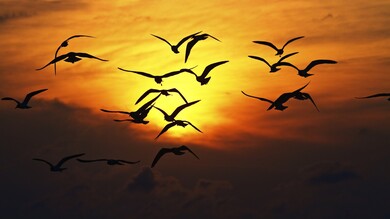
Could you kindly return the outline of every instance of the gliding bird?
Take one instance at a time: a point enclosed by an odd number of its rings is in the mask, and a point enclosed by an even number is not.
[[[174,119],[180,111],[200,101],[201,100],[196,100],[198,101],[195,101],[188,103],[182,105],[178,107],[174,110],[175,111],[170,114],[172,115],[169,115],[163,110],[155,106],[153,107],[159,110],[160,112],[164,114],[164,119],[169,122],[176,120]]]
[[[80,154],[73,155],[66,157],[65,157],[59,161],[56,165],[54,165],[51,163],[45,160],[38,158],[33,158],[33,160],[40,161],[45,163],[49,165],[50,166],[50,170],[54,172],[61,172],[68,168],[62,168],[61,166],[67,161],[74,158],[79,157],[84,155],[84,153],[82,153]]]
[[[369,95],[371,96],[359,97],[355,97],[358,99],[375,98],[376,97],[390,97],[390,93],[377,93],[379,94]],[[390,98],[386,99],[389,101],[390,101]]]
[[[178,93],[185,102],[188,103],[184,96],[175,88],[171,88],[173,89],[164,89],[160,90],[156,89],[150,89],[143,94],[141,96],[136,102],[135,104],[137,104],[141,101],[147,96],[151,93],[157,93],[157,92],[165,96],[167,96],[172,95],[168,93],[170,92],[174,92]]]
[[[156,76],[149,73],[137,71],[128,70],[118,67],[118,69],[126,72],[135,73],[146,77],[153,78],[157,84],[163,85],[162,84],[163,78],[165,78],[176,75],[183,72],[187,71],[189,69],[181,69],[177,71],[173,71],[165,74],[164,75]]]
[[[172,51],[177,54],[178,52],[179,54],[178,48],[186,41],[192,37],[200,33],[201,31],[187,36],[183,38],[183,39],[179,41],[179,43],[175,45],[173,45],[165,39],[159,36],[152,34],[151,35],[165,42],[170,46]]]
[[[201,35],[196,35],[192,36],[192,40],[188,42],[186,47],[185,62],[186,62],[190,54],[191,50],[195,44],[199,41],[207,39],[209,37],[210,37],[220,42],[221,41],[216,38],[208,34],[199,34]]]
[[[278,52],[274,55],[278,55],[281,56],[284,52],[284,48],[290,43],[296,40],[303,38],[305,36],[301,36],[299,37],[298,37],[291,39],[284,44],[282,48],[278,48],[273,44],[271,42],[263,41],[253,41],[254,43],[259,44],[265,45],[270,47],[277,51]]]
[[[276,72],[280,70],[280,68],[278,68],[279,64],[285,59],[289,57],[298,53],[299,52],[293,52],[295,53],[291,53],[282,57],[275,63],[271,65],[272,64],[270,64],[263,58],[256,56],[249,55],[248,57],[261,61],[268,65],[270,68],[270,73]]]
[[[188,125],[192,126],[193,128],[202,133],[202,131],[200,130],[191,123],[189,121],[183,120],[175,120],[172,122],[167,124],[158,135],[155,139],[155,140],[161,135],[167,131],[169,129],[176,125],[179,126],[183,127],[183,128],[187,126]]]
[[[176,155],[181,155],[185,154],[185,151],[187,151],[191,153],[198,159],[200,158],[190,149],[187,146],[183,145],[179,147],[169,148],[161,148],[154,159],[151,166],[153,168],[157,163],[161,157],[167,153],[172,153]]]
[[[10,97],[5,97],[1,99],[4,100],[11,100],[16,102],[16,104],[17,104],[15,108],[26,109],[33,108],[29,106],[28,107],[28,103],[33,96],[45,91],[49,89],[42,89],[40,90],[34,91],[27,94],[24,99],[23,102],[19,102],[19,101],[15,99]]]
[[[321,64],[336,64],[337,62],[338,61],[330,60],[314,60],[304,69],[300,69],[298,68],[294,65],[290,63],[286,62],[281,62],[277,65],[282,66],[289,66],[294,68],[298,71],[298,75],[305,78],[314,75],[309,73],[308,72],[315,66]]]
[[[230,62],[228,61],[221,61],[219,62],[213,63],[209,65],[206,67],[205,68],[202,74],[199,76],[190,69],[187,69],[186,71],[195,76],[197,81],[200,82],[201,85],[204,85],[208,83],[211,78],[212,77],[207,77],[210,71],[216,67],[225,63]]]
[[[87,162],[95,162],[104,161],[108,164],[106,165],[118,165],[131,164],[135,164],[141,162],[139,161],[130,161],[114,159],[100,159],[90,160],[76,159],[80,162],[86,163]]]

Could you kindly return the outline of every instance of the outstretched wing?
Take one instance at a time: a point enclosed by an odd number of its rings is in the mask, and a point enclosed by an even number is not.
[[[303,38],[305,36],[301,36],[299,37],[298,37],[291,39],[284,44],[282,48],[283,50],[285,47],[286,46],[290,43],[296,40]]]
[[[294,68],[299,71],[299,69],[294,65],[288,62],[280,62],[276,65],[279,66],[289,66]]]
[[[205,78],[212,69],[218,66],[227,62],[228,62],[227,59],[226,61],[222,61],[214,63],[211,64],[206,67],[203,72],[201,76],[199,77]]]
[[[45,68],[49,65],[55,63],[64,59],[68,57],[69,53],[62,55],[55,58],[47,64],[44,66],[40,68],[36,69],[37,70],[41,70]]]
[[[376,94],[368,96],[360,97],[355,97],[358,99],[372,98],[379,97],[390,96],[390,93],[380,93]]]
[[[338,61],[330,60],[315,60],[311,62],[305,69],[305,70],[307,73],[310,69],[319,64],[336,64],[337,62]]]
[[[97,59],[101,61],[107,61],[109,60],[102,59],[94,56],[87,53],[75,53],[75,55],[80,57],[89,58]]]
[[[195,126],[190,122],[188,121],[184,121],[198,131],[202,133],[204,133],[202,131]]]
[[[160,112],[164,114],[164,117],[168,117],[169,116],[165,111],[158,107],[154,106],[153,107],[155,108],[160,111]]]
[[[185,72],[183,71],[188,71],[185,69],[186,70],[182,69],[180,70],[178,70],[166,73],[160,77],[164,78],[176,75]]]
[[[140,162],[140,160],[136,161],[129,161],[123,160],[119,160],[117,161],[129,164],[135,164]]]
[[[154,159],[151,166],[153,168],[159,160],[163,155],[172,151],[171,149],[165,148],[161,148]]]
[[[261,61],[265,63],[270,67],[272,66],[264,59],[260,57],[256,56],[249,55],[248,57]]]
[[[200,159],[193,151],[186,146],[184,145],[183,145],[178,148],[181,150],[186,150],[193,154],[197,159]]]
[[[201,100],[196,100],[198,101],[195,101],[188,103],[182,105],[176,108],[172,114],[171,113],[172,118],[175,118],[178,113],[182,110],[200,101]]]
[[[167,130],[176,125],[176,122],[172,122],[168,124],[167,124],[155,138],[155,140],[161,135],[167,131]]]
[[[118,68],[118,69],[123,71],[128,72],[134,73],[147,77],[151,78],[155,78],[156,77],[151,74],[143,72],[137,71],[135,71],[123,69],[119,67]]]
[[[62,166],[63,164],[64,163],[69,160],[71,159],[85,155],[85,153],[80,153],[82,154],[77,154],[69,156],[63,158],[58,162],[57,166]]]
[[[33,160],[39,161],[43,162],[47,164],[51,167],[54,167],[52,166],[54,165],[49,162],[45,160],[37,158],[33,158]]]
[[[182,95],[180,91],[175,88],[171,88],[173,89],[169,89],[168,92],[174,92],[178,93],[185,102],[188,103],[188,102],[184,96]]]
[[[305,97],[306,98],[310,100],[313,104],[317,110],[318,111],[320,111],[312,98],[310,94],[306,93],[303,93],[303,94]]]
[[[305,88],[310,82],[310,80],[307,84],[300,88],[292,92],[293,94],[299,92]]]
[[[186,47],[185,62],[186,62],[194,45],[200,40],[197,39],[193,39],[189,42],[188,42]]]
[[[213,36],[209,34],[206,34],[206,36],[208,36],[220,42],[222,42],[220,40]]]
[[[151,100],[146,103],[137,110],[137,112],[141,113],[151,106],[161,95],[161,92],[160,94]]]
[[[100,159],[90,160],[76,159],[80,162],[85,162],[83,163],[88,162],[94,162],[103,161],[107,161],[107,159]]]
[[[14,101],[18,104],[19,104],[21,103],[17,100],[13,98],[9,97],[5,97],[0,100],[10,100]]]
[[[118,113],[130,115],[130,113],[125,111],[114,111],[102,109],[99,109],[103,112],[112,113]]]
[[[33,96],[45,91],[49,89],[42,89],[28,93],[23,101],[22,105],[23,104],[27,104],[29,101]]]
[[[151,35],[165,42],[170,46],[172,46],[172,44],[170,42],[163,38],[159,36],[152,34]]]
[[[147,96],[151,93],[157,92],[161,92],[161,90],[155,89],[151,89],[147,90],[144,94],[142,94],[136,102],[135,104],[137,104],[141,101]]]
[[[268,46],[272,48],[276,51],[278,51],[278,49],[275,45],[270,42],[264,41],[253,41],[254,43]]]
[[[293,52],[295,53],[291,53],[284,56],[279,59],[277,63],[279,63],[283,61],[285,59],[298,53],[299,52]]]
[[[244,95],[249,97],[254,98],[259,100],[268,102],[272,104],[274,103],[274,102],[268,99],[254,96],[246,94],[245,92],[241,91]]]
[[[198,31],[200,32],[197,32],[193,34],[189,35],[185,37],[181,40],[180,40],[176,46],[177,47],[178,47],[190,38],[191,38],[196,35],[202,32],[203,31]]]

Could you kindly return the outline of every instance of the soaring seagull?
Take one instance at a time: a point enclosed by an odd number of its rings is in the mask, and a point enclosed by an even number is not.
[[[153,75],[149,73],[138,71],[128,70],[118,67],[119,70],[127,72],[134,73],[147,77],[152,78],[154,79],[156,83],[162,85],[163,78],[165,78],[173,76],[181,73],[184,72],[188,71],[188,69],[182,69],[163,74],[164,75],[158,75],[160,76]]]
[[[274,49],[277,53],[274,55],[278,55],[281,56],[284,52],[284,48],[290,43],[296,40],[303,38],[305,36],[301,36],[299,37],[293,38],[289,40],[284,44],[282,48],[280,48],[276,47],[273,43],[266,41],[253,41],[254,43],[259,44],[265,45],[270,47]]]
[[[205,34],[196,35],[192,36],[192,40],[188,42],[186,47],[185,62],[187,62],[187,60],[194,45],[198,42],[202,40],[204,40],[208,38],[209,37],[210,37],[220,42],[221,41],[216,38],[210,35],[205,33]]]
[[[17,105],[16,106],[15,108],[26,109],[33,108],[29,106],[28,107],[28,103],[33,96],[45,91],[49,89],[41,89],[39,90],[38,90],[28,93],[25,97],[23,101],[24,102],[19,102],[19,101],[15,99],[10,97],[5,97],[1,99],[4,100],[10,100],[15,101]]]
[[[155,139],[155,140],[161,135],[166,132],[166,131],[174,126],[178,126],[185,127],[188,125],[192,126],[193,128],[202,133],[202,131],[196,127],[190,122],[185,120],[175,120],[172,122],[167,124],[161,131]]]
[[[50,166],[50,170],[54,172],[61,172],[68,168],[63,168],[62,165],[67,161],[74,158],[79,157],[84,155],[84,153],[80,153],[82,154],[77,154],[69,156],[63,158],[55,165],[43,159],[37,158],[33,158],[33,160],[40,161],[45,163],[49,165]]]
[[[180,91],[175,88],[170,88],[172,89],[151,89],[147,90],[144,94],[142,94],[136,102],[135,104],[137,104],[141,101],[147,96],[151,93],[159,93],[165,96],[167,96],[172,95],[169,93],[173,92],[178,93],[185,102],[188,103],[186,99],[181,93]]]
[[[107,163],[107,165],[118,165],[131,164],[135,164],[141,162],[139,161],[130,161],[115,159],[100,159],[90,160],[76,159],[80,162],[86,163],[91,162],[98,162],[103,161]]]
[[[208,83],[211,78],[212,77],[207,77],[211,70],[212,70],[216,67],[225,63],[230,62],[228,61],[221,61],[217,62],[210,64],[206,67],[205,68],[202,74],[200,75],[199,76],[190,69],[186,69],[186,72],[190,72],[189,73],[194,75],[195,76],[197,81],[202,85],[204,85]]]
[[[294,68],[298,71],[298,75],[305,78],[314,75],[309,73],[308,72],[315,66],[321,64],[335,64],[338,62],[333,60],[320,59],[318,60],[314,60],[309,63],[306,68],[302,69],[297,68],[296,66],[290,63],[286,62],[281,62],[277,65],[280,66],[289,66]]]
[[[186,41],[191,38],[200,33],[201,31],[200,30],[199,32],[189,35],[180,40],[176,45],[172,45],[170,42],[163,38],[159,36],[152,34],[151,35],[165,42],[170,46],[172,51],[177,54],[178,52],[179,54],[179,52],[178,48]]]
[[[390,93],[377,93],[379,94],[374,94],[369,96],[359,97],[355,97],[358,99],[375,98],[376,97],[390,97]],[[390,101],[390,98],[386,99],[389,101]]]
[[[160,108],[159,108],[155,106],[153,107],[160,111],[164,115],[164,119],[169,122],[171,122],[175,120],[175,118],[179,112],[180,112],[184,109],[200,101],[201,100],[196,100],[198,101],[195,101],[188,103],[182,105],[176,108],[170,115]]]
[[[151,166],[152,168],[155,166],[162,156],[168,153],[172,153],[176,155],[181,155],[185,154],[185,151],[187,151],[191,153],[198,159],[200,158],[190,149],[187,146],[183,145],[179,147],[167,148],[161,148],[154,159]]]
[[[270,68],[270,73],[272,73],[276,72],[280,70],[280,68],[278,68],[279,64],[285,59],[298,53],[299,52],[293,52],[295,53],[291,53],[284,56],[279,59],[276,63],[272,64],[272,65],[263,58],[261,57],[249,55],[248,57],[254,59],[261,61],[268,65]]]

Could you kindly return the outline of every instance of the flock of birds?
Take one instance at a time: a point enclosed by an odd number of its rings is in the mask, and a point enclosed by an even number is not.
[[[156,109],[164,116],[164,120],[168,122],[165,126],[155,138],[157,139],[171,128],[175,126],[185,127],[189,125],[199,132],[203,132],[189,121],[176,119],[177,115],[183,110],[199,102],[199,100],[188,102],[184,95],[176,88],[164,89],[155,89],[151,88],[141,95],[134,104],[138,104],[150,95],[157,93],[158,95],[148,101],[135,111],[131,112],[116,110],[111,110],[101,109],[102,112],[124,114],[128,115],[131,119],[113,119],[117,122],[129,121],[135,123],[147,125],[150,122],[145,120],[152,108]],[[333,60],[321,59],[311,61],[303,70],[284,60],[290,57],[297,54],[298,52],[291,53],[283,56],[285,47],[292,42],[305,37],[301,36],[288,40],[280,49],[270,42],[264,41],[253,41],[254,43],[271,47],[280,58],[276,63],[271,64],[262,57],[250,55],[248,57],[262,62],[270,67],[270,73],[274,73],[280,70],[284,66],[292,67],[297,70],[299,76],[305,78],[314,75],[308,72],[314,67],[321,64],[336,64],[337,62]],[[152,78],[158,84],[162,85],[163,79],[184,73],[188,73],[195,76],[196,81],[203,85],[207,85],[211,78],[209,74],[213,69],[229,61],[225,60],[209,64],[199,76],[192,70],[198,66],[190,68],[185,68],[160,75],[156,75],[140,71],[129,70],[118,67],[119,70],[140,75],[148,78]],[[71,39],[82,37],[91,38],[95,37],[87,35],[74,35],[62,42],[55,52],[54,59],[42,67],[35,70],[41,70],[52,64],[54,65],[54,74],[57,74],[56,63],[62,61],[74,63],[86,58],[102,61],[109,61],[83,52],[71,52],[58,56],[58,53],[61,48],[68,46]],[[277,99],[273,101],[265,98],[251,95],[241,91],[244,95],[250,98],[254,98],[271,104],[267,110],[275,109],[282,111],[289,107],[284,105],[289,99],[305,100],[309,99],[317,110],[319,110],[310,94],[301,91],[310,83],[309,81],[306,85],[294,91],[281,94]],[[161,40],[168,44],[173,53],[180,53],[179,47],[187,42],[184,62],[186,63],[194,46],[200,41],[210,38],[220,42],[220,40],[206,33],[200,31],[182,38],[175,46],[167,40],[159,36],[153,34],[151,35]],[[76,159],[81,163],[99,162],[103,161],[110,165],[138,164],[141,161],[129,161],[117,159],[95,159],[89,160],[79,159],[84,153],[64,157],[55,165],[48,161],[40,158],[34,158],[33,160],[43,162],[50,166],[50,170],[60,172],[67,168],[62,167],[65,162],[69,160]],[[180,105],[170,114],[155,105],[156,100],[162,95],[168,96],[173,93],[177,93],[185,103]],[[199,159],[199,158],[191,149],[184,145],[179,147],[165,148],[161,148],[156,155],[151,165],[152,169],[162,157],[168,153],[172,153],[176,155],[182,155],[189,152]],[[16,102],[16,108],[23,109],[28,109],[32,107],[28,105],[32,97],[48,90],[49,89],[41,89],[28,93],[22,102],[10,97],[5,97],[1,100],[10,100]],[[380,93],[362,97],[355,97],[359,99],[382,97],[390,97],[390,93]]]

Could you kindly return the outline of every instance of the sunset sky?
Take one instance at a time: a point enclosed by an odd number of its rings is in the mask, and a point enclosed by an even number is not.
[[[13,101],[0,101],[0,218],[283,218],[390,218],[389,160],[390,152],[390,103],[386,98],[358,99],[354,97],[390,92],[390,14],[390,2],[385,0],[371,1],[364,0],[328,1],[214,0],[204,1],[132,0],[114,1],[0,0],[0,97],[11,97],[22,100],[28,92],[45,88],[49,89],[30,100],[31,110],[16,109]],[[177,88],[188,101],[202,100],[179,113],[177,119],[188,120],[204,133],[198,132],[191,127],[173,127],[158,139],[154,139],[167,123],[159,110],[152,109],[147,118],[150,124],[118,123],[112,119],[128,119],[126,115],[103,113],[99,109],[134,111],[157,95],[152,93],[136,106],[135,101],[150,88],[157,89]],[[268,65],[247,56],[259,56],[273,63],[279,59],[272,48],[252,42],[258,40],[269,41],[280,47],[290,39],[299,36],[305,37],[286,46],[284,54],[300,52],[285,60],[303,69],[314,59],[334,59],[338,64],[318,65],[309,72],[315,74],[307,78],[299,77],[295,69],[286,66],[271,75]],[[159,75],[185,68],[192,68],[199,75],[210,63],[230,61],[210,71],[211,81],[202,87],[190,73],[183,73],[163,80],[162,85],[156,84],[153,79],[121,71],[117,67]],[[111,166],[101,163],[81,163],[73,159],[65,163],[66,170],[61,173],[49,171],[49,166],[31,159],[42,158],[55,163],[63,157],[84,152],[83,159],[114,158],[141,162],[135,165]],[[310,94],[319,108],[319,113],[310,101],[289,100],[285,111],[267,110],[269,103],[246,97],[241,92],[273,100],[277,99],[281,94],[299,89],[308,83],[303,91]],[[40,71],[35,70],[50,62],[62,41],[76,34],[90,35],[96,38],[74,38],[58,53],[84,52],[109,61],[105,62],[93,59],[84,59],[76,63],[58,62],[55,76],[53,64]],[[184,60],[186,42],[179,49],[180,53],[174,54],[167,44],[151,35],[158,35],[175,44],[184,37],[200,31],[218,38],[220,42],[210,38],[199,42],[194,46],[186,64]],[[164,147],[176,147],[186,144],[200,157],[200,161],[188,153],[182,156],[165,155],[152,170],[150,166],[157,152]],[[184,101],[176,94],[160,97],[154,104],[170,113]]]

